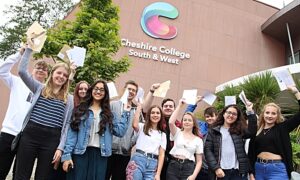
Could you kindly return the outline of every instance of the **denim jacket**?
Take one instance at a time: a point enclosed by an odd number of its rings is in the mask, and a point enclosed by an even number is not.
[[[69,128],[63,154],[61,160],[62,162],[71,159],[71,155],[74,154],[79,154],[79,155],[83,154],[86,150],[88,144],[90,133],[90,131],[94,117],[93,111],[89,110],[89,114],[87,119],[83,119],[80,123],[78,131],[75,131],[71,128]],[[111,132],[107,123],[106,128],[106,129],[104,133],[100,136],[100,142],[101,156],[106,157],[107,157],[111,156],[112,152],[112,136],[114,135],[120,137],[124,136],[127,130],[128,126],[128,121],[130,113],[128,111],[124,111],[121,117],[121,120],[116,119],[115,113],[113,113],[113,127],[112,132]]]

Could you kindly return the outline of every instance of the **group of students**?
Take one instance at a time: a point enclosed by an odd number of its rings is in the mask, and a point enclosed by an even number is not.
[[[35,174],[35,179],[57,179],[57,172],[62,169],[66,174],[60,179],[81,180],[116,180],[129,179],[138,180],[148,179],[177,180],[186,179],[190,180],[201,179],[244,180],[248,179],[255,180],[280,180],[289,179],[292,168],[292,152],[289,133],[300,124],[300,112],[284,122],[279,106],[274,103],[266,104],[258,117],[252,109],[253,105],[249,100],[246,104],[245,114],[237,105],[228,105],[218,113],[214,107],[210,107],[204,110],[205,122],[198,121],[193,113],[197,105],[188,105],[183,116],[179,116],[186,103],[184,99],[179,100],[177,108],[173,99],[163,99],[161,106],[152,104],[154,98],[153,93],[161,85],[157,83],[151,86],[143,104],[134,101],[139,85],[133,81],[126,82],[124,89],[129,90],[126,104],[120,100],[110,102],[109,91],[106,82],[102,80],[97,80],[91,85],[84,81],[77,83],[73,95],[69,95],[69,77],[74,75],[74,69],[65,63],[56,63],[50,70],[45,62],[39,60],[35,65],[31,75],[28,71],[28,65],[32,52],[30,39],[28,47],[9,57],[0,67],[0,77],[10,89],[10,100],[7,112],[3,122],[0,137],[0,179],[5,179],[16,155],[15,163],[13,174],[15,180],[25,180],[30,178],[35,160],[37,159]],[[11,74],[10,69],[20,58],[19,71],[20,78]],[[11,151],[11,143],[18,133],[22,134],[16,151]],[[296,87],[288,87],[294,94],[300,105],[300,94]],[[246,153],[245,140],[251,138],[248,153]]]

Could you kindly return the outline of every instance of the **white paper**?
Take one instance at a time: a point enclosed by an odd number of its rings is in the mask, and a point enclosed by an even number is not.
[[[129,92],[127,88],[124,92],[124,93],[121,98],[120,100],[123,104],[127,104],[128,102],[128,100]]]
[[[171,81],[169,80],[167,81],[166,81],[160,84],[159,88],[154,91],[153,96],[158,97],[165,98],[165,97],[167,93],[170,88]]]
[[[296,63],[298,64],[294,64],[290,67],[289,68],[289,72],[292,74],[299,73],[300,69],[300,63]]]
[[[144,99],[144,93],[145,95],[143,88],[139,87],[138,90],[137,94],[135,98],[136,101],[140,103],[143,103]]]
[[[64,59],[65,56],[63,55],[65,54],[59,53],[57,56],[62,59]]]
[[[240,94],[239,93],[239,97],[245,106],[247,105],[247,103],[248,99],[247,99],[245,94],[243,90],[242,90]]]
[[[108,82],[107,84],[109,91],[109,97],[112,98],[113,98],[118,96],[118,93],[114,83],[112,82]]]
[[[236,96],[225,96],[225,106],[231,105],[235,105],[236,103]]]
[[[76,63],[74,64],[78,66],[83,66],[84,64],[84,62],[86,54],[86,49],[81,47],[73,46],[75,47],[65,52],[67,53],[69,60],[70,58],[71,62],[72,62]]]
[[[275,77],[279,86],[281,91],[286,90],[287,88],[287,86],[295,86],[295,83],[292,77],[287,69],[282,69],[282,70],[274,72],[273,73],[273,74]]]
[[[190,90],[185,90],[183,91],[183,95],[182,97],[187,104],[195,105],[196,103],[197,93],[197,89],[194,89]]]
[[[218,97],[212,93],[208,92],[205,92],[203,96],[203,99],[201,99],[207,103],[207,104],[212,105],[216,99]]]

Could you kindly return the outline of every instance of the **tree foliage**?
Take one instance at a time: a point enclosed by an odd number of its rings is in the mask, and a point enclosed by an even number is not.
[[[129,57],[123,57],[118,60],[113,60],[114,55],[119,49],[121,45],[120,39],[118,35],[120,27],[118,23],[119,19],[118,15],[119,9],[112,4],[111,0],[82,0],[79,5],[81,10],[76,15],[76,19],[73,21],[66,21],[66,20],[58,22],[54,28],[49,29],[47,33],[48,38],[40,55],[41,56],[45,55],[54,59],[57,59],[57,54],[64,44],[67,44],[71,46],[77,46],[86,48],[87,50],[84,66],[77,68],[77,72],[75,78],[75,83],[81,80],[85,80],[90,83],[97,79],[102,79],[112,81],[121,73],[127,71],[130,65]]]
[[[15,53],[17,49],[20,45],[21,41],[24,37],[24,35],[29,26],[35,21],[38,21],[43,27],[48,28],[54,24],[56,20],[61,19],[65,16],[73,5],[71,0],[19,0],[16,5],[12,5],[4,12],[6,15],[8,20],[4,25],[0,26],[0,34],[1,38],[0,47],[0,58],[4,58],[11,54]]]

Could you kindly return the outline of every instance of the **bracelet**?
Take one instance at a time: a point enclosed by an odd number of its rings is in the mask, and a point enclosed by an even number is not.
[[[153,93],[154,93],[155,90],[151,90],[150,88],[150,92]]]

